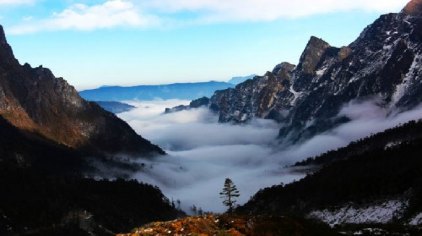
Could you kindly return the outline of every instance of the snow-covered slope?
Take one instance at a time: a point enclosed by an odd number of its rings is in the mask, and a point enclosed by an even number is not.
[[[383,201],[379,203],[375,203],[371,205],[361,206],[345,205],[333,210],[327,209],[311,211],[307,217],[320,220],[332,226],[344,224],[366,224],[370,223],[381,224],[389,223],[395,219],[400,219],[403,215],[404,211],[407,206],[407,202],[400,199],[394,200]]]

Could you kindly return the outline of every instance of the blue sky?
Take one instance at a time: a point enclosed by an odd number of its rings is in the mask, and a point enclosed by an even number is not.
[[[92,88],[103,85],[126,85],[205,81],[212,80],[227,80],[231,77],[252,74],[264,74],[279,62],[286,61],[296,64],[311,34],[320,37],[335,46],[347,45],[354,40],[365,27],[376,19],[380,14],[399,11],[406,4],[407,0],[299,0],[292,1],[274,0],[68,0],[0,0],[0,23],[4,26],[8,39],[21,63],[28,62],[33,66],[42,65],[51,69],[59,77],[63,77],[78,89]]]

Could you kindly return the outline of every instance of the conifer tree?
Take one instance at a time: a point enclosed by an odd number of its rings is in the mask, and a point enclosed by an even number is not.
[[[228,207],[228,211],[230,214],[233,210],[234,205],[236,202],[236,198],[238,198],[240,196],[239,191],[238,191],[236,186],[230,178],[226,178],[222,192],[220,192],[220,197],[224,199],[223,202],[224,205]]]

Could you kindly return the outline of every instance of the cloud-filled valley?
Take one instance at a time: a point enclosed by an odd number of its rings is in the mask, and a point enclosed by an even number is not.
[[[167,114],[163,114],[165,108],[188,103],[190,101],[170,100],[164,101],[134,101],[128,102],[138,108],[118,115],[126,121],[142,136],[161,146],[170,155],[150,160],[139,159],[145,166],[142,171],[133,176],[138,180],[156,185],[163,191],[166,196],[175,201],[179,199],[182,203],[182,207],[185,211],[194,204],[206,211],[221,212],[225,210],[219,197],[219,193],[226,177],[230,177],[238,187],[241,193],[239,204],[245,203],[252,195],[262,188],[281,183],[288,183],[304,176],[303,171],[285,167],[305,158],[317,155],[326,151],[347,145],[350,142],[366,136],[406,122],[412,120],[422,118],[421,108],[398,114],[390,113],[375,100],[360,102],[351,102],[343,107],[339,115],[348,117],[351,121],[325,133],[318,135],[303,143],[287,147],[281,147],[278,143],[277,137],[279,132],[280,125],[270,120],[257,119],[244,125],[218,124],[218,117],[207,109],[203,108]]]

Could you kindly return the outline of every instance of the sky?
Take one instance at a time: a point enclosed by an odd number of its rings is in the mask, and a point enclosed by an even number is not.
[[[296,64],[308,40],[312,35],[322,38],[334,46],[342,46],[351,43],[367,25],[371,23],[382,14],[390,12],[399,12],[407,2],[407,0],[277,0],[0,0],[0,24],[4,26],[8,40],[21,64],[28,61],[33,67],[42,65],[51,69],[57,77],[62,77],[79,90],[97,87],[104,85],[122,85],[161,84],[178,82],[217,81],[228,81],[231,77],[253,74],[263,74],[281,62],[286,61]]]

